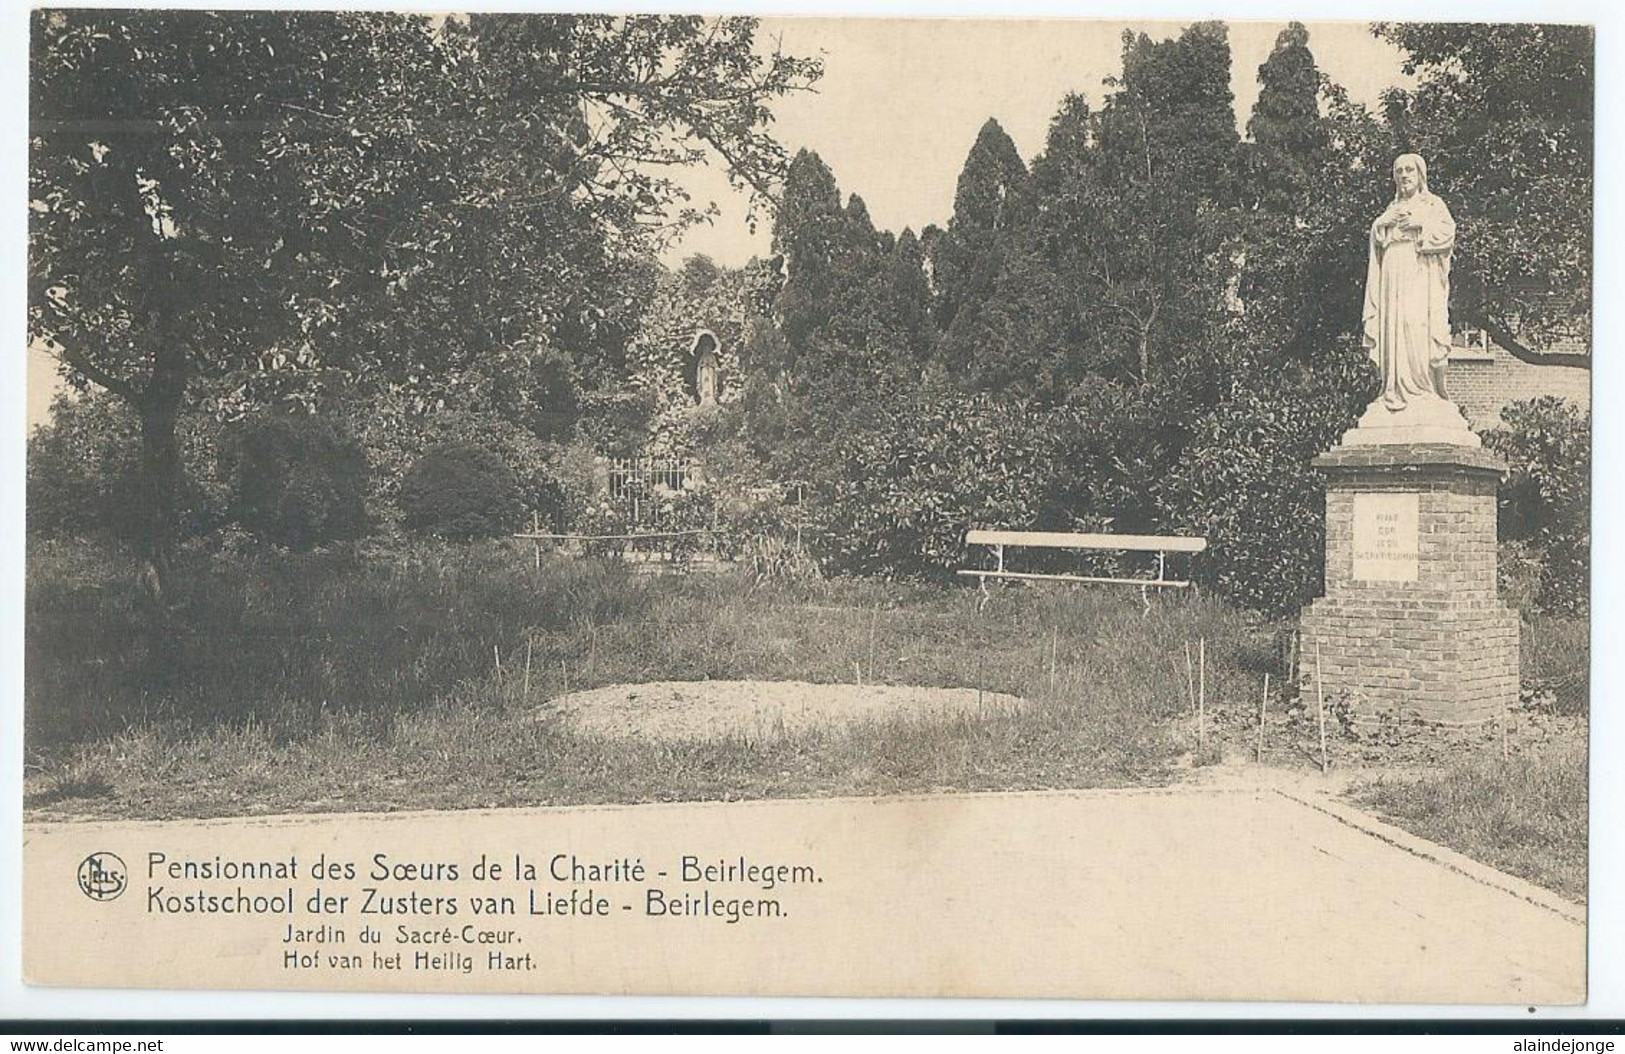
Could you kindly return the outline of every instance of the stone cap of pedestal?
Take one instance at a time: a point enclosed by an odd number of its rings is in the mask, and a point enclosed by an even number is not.
[[[1395,443],[1350,446],[1341,444],[1312,460],[1313,467],[1330,472],[1356,472],[1364,470],[1386,470],[1504,474],[1508,467],[1503,460],[1484,448],[1445,443]]]

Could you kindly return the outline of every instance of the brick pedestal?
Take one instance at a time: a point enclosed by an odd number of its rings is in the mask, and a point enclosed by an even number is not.
[[[1519,620],[1497,596],[1496,492],[1504,464],[1484,449],[1450,444],[1339,445],[1314,463],[1328,475],[1325,596],[1313,602],[1301,617],[1300,690],[1313,700],[1317,642],[1327,702],[1346,695],[1361,723],[1397,714],[1406,720],[1456,727],[1486,724],[1517,703]]]

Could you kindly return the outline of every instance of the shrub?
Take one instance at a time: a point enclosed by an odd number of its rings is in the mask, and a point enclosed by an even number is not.
[[[819,577],[820,568],[805,542],[806,508],[801,484],[756,483],[733,487],[720,494],[715,504],[717,528],[713,535],[713,542],[719,554],[740,564],[755,582],[777,578],[806,579]]]
[[[1333,354],[1312,373],[1256,368],[1241,372],[1224,400],[1195,423],[1191,440],[1161,489],[1166,528],[1207,536],[1210,549],[1195,562],[1196,578],[1238,605],[1274,616],[1288,615],[1321,591],[1324,571],[1325,524],[1324,479],[1311,465],[1312,458],[1330,448],[1355,419],[1362,402],[1364,361],[1353,354]]]
[[[604,496],[601,491],[607,484],[608,464],[587,441],[579,439],[557,451],[552,463],[559,495],[559,504],[551,521],[555,530],[586,532],[588,518],[599,515]]]
[[[134,471],[139,457],[139,424],[133,413],[111,399],[58,397],[51,408],[51,420],[29,437],[27,455],[27,525],[30,532],[47,535],[88,535],[112,527],[113,497],[119,481]]]
[[[60,395],[52,405],[50,421],[30,435],[27,448],[27,531],[40,536],[79,537],[104,534],[126,541],[137,533],[135,490],[140,458],[140,424],[134,412],[114,397],[89,394],[80,396]],[[177,530],[180,538],[194,537],[217,528],[224,514],[224,490],[216,475],[217,424],[199,415],[187,415],[177,425],[184,473],[179,497]]]
[[[300,551],[336,541],[358,538],[366,531],[367,457],[359,444],[333,421],[319,417],[275,414],[254,418],[240,424],[223,453],[223,474],[230,482],[230,514],[238,524],[267,542]]]
[[[1187,506],[1191,532],[1207,536],[1210,549],[1195,561],[1196,578],[1238,605],[1275,616],[1292,613],[1321,589],[1324,567],[1324,482],[1306,463],[1276,460],[1267,450],[1194,450],[1190,464],[1193,472],[1206,472],[1210,487],[1202,507]]]
[[[655,392],[648,390],[588,393],[582,396],[582,413],[578,426],[578,435],[594,449],[610,456],[634,456],[644,449],[656,418],[657,406]]]
[[[1538,550],[1540,563],[1536,601],[1542,611],[1583,616],[1589,609],[1590,534],[1590,415],[1555,396],[1510,403],[1501,413],[1504,427],[1484,433],[1484,443],[1508,462],[1510,478],[1500,491],[1500,535],[1503,542],[1529,542]]]
[[[1520,641],[1520,697],[1524,706],[1564,714],[1585,714],[1589,712],[1590,692],[1590,620],[1538,614],[1522,619]]]
[[[402,482],[399,500],[406,529],[452,540],[466,540],[495,537],[513,531],[520,523],[524,510],[523,493],[512,470],[498,453],[475,444],[456,442],[433,446],[411,466]]]
[[[1057,502],[1065,478],[1066,448],[1080,424],[1068,410],[1043,411],[980,396],[926,391],[905,411],[850,416],[811,486],[808,541],[822,561],[833,570],[886,575],[941,573],[961,565],[964,555],[964,534],[968,527],[1063,529],[1074,523]]]
[[[409,470],[432,448],[450,444],[464,444],[491,451],[504,461],[518,483],[524,505],[538,513],[543,525],[562,526],[569,503],[560,464],[565,448],[558,443],[540,438],[524,427],[490,412],[449,409],[426,414],[412,413],[400,399],[384,395],[355,410],[373,473],[370,501],[388,532],[400,526],[401,488]]]

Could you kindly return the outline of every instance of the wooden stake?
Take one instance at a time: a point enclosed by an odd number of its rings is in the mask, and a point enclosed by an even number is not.
[[[533,642],[527,638],[526,647],[526,652],[522,686],[522,698],[528,702],[530,695],[530,680],[532,660],[532,652]]]
[[[540,539],[533,539],[534,563],[535,570],[540,571]],[[533,509],[533,534],[539,535],[539,518],[537,512]]]
[[[857,687],[862,687],[863,683],[860,665],[857,661],[854,661],[854,670]]]
[[[1054,696],[1056,691],[1058,642],[1058,628],[1052,628],[1052,644],[1049,669],[1049,684],[1050,696]]]
[[[1315,667],[1317,698],[1317,713],[1319,730],[1320,752],[1320,766],[1323,774],[1328,771],[1325,725],[1324,693],[1323,689],[1320,644],[1317,637],[1315,648]]]
[[[494,664],[499,683],[503,674],[499,648],[495,643],[493,646]]]
[[[563,683],[564,695],[570,694],[568,669],[565,660],[561,658],[560,662],[561,672]]]
[[[1205,750],[1205,637],[1199,639],[1198,660],[1198,740],[1199,754]]]
[[[1194,709],[1196,705],[1196,696],[1195,677],[1192,658],[1188,641],[1186,641],[1184,647],[1187,671],[1188,701]]]
[[[1265,725],[1267,713],[1267,703],[1269,694],[1270,674],[1266,671],[1264,678],[1263,692],[1261,696],[1257,740],[1257,761],[1261,764],[1264,756],[1265,734]]]
[[[869,630],[869,654],[868,661],[872,678],[875,665],[876,641],[876,635],[879,607],[878,602],[872,612],[871,622]]]

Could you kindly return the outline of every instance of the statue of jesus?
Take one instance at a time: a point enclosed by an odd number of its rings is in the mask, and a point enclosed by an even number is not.
[[[1452,333],[1448,317],[1449,281],[1456,226],[1444,202],[1429,191],[1425,159],[1416,154],[1404,154],[1395,160],[1392,171],[1397,195],[1371,227],[1363,317],[1363,343],[1381,371],[1383,386],[1377,402],[1394,414],[1411,409],[1433,409],[1423,404],[1446,399],[1444,380]]]

